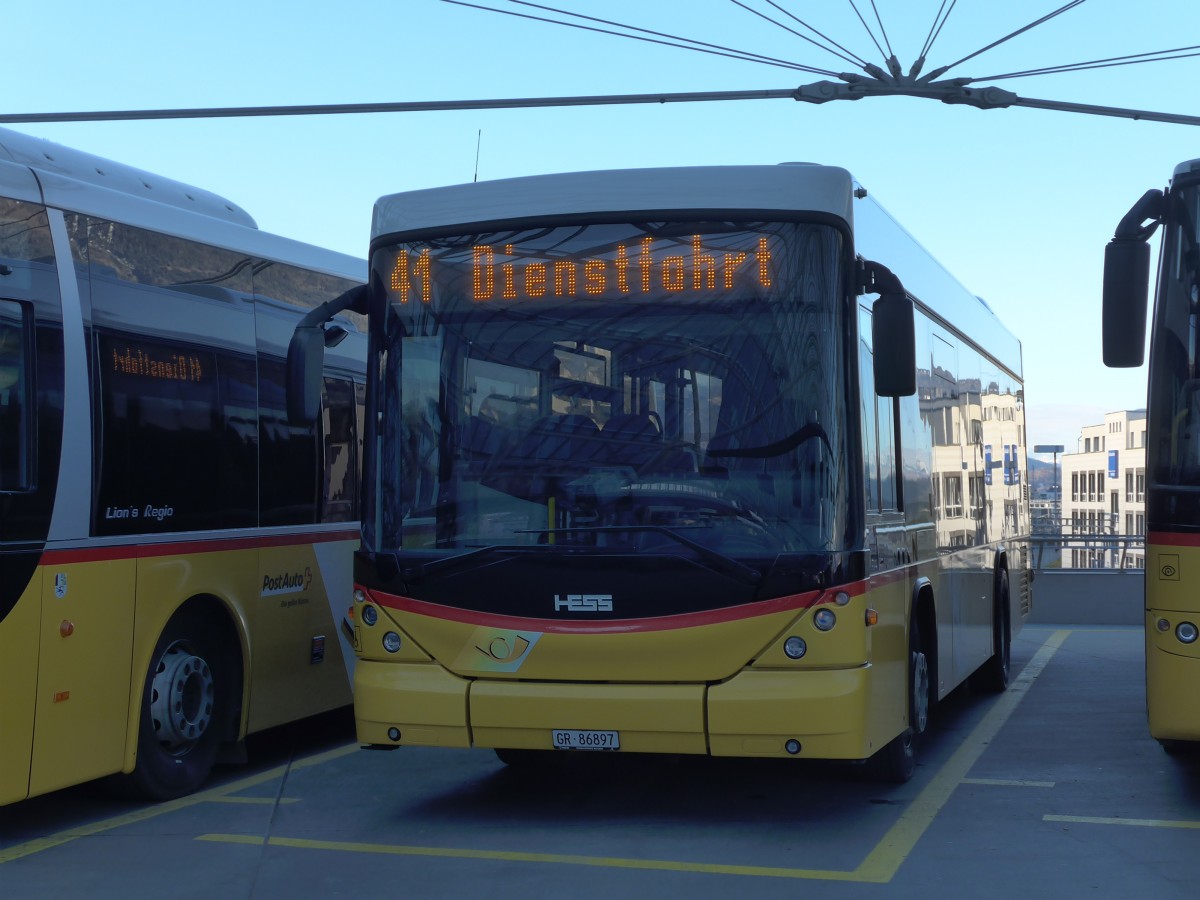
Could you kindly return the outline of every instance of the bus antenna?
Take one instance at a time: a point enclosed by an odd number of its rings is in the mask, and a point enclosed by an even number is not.
[[[482,129],[479,129],[477,136],[477,144],[473,182],[477,182],[478,178],[478,173],[481,141]]]

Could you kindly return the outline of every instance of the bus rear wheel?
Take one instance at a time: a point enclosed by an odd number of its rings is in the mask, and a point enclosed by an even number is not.
[[[190,794],[202,785],[214,767],[229,717],[229,673],[218,632],[199,610],[179,614],[167,625],[154,650],[145,681],[140,716],[135,770],[123,778],[123,791],[148,799],[162,801]]]
[[[1011,630],[1009,618],[1009,580],[1007,570],[999,569],[994,580],[993,633],[993,655],[968,679],[972,689],[985,693],[1000,693],[1005,691],[1009,685],[1011,660]]]

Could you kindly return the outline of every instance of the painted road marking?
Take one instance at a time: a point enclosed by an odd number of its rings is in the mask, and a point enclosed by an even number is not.
[[[1082,824],[1113,825],[1176,829],[1193,829],[1200,830],[1200,821],[1180,821],[1149,819],[1135,819],[1115,817],[1096,817],[1053,815],[1043,815],[1043,821]]]
[[[201,792],[182,798],[80,826],[0,850],[0,865],[68,843],[79,838],[91,836],[125,826],[142,822],[169,813],[207,802],[226,802],[231,794],[266,783],[286,775],[288,771],[318,765],[358,751],[360,747],[355,743],[299,760],[220,787]]]
[[[786,868],[611,857],[603,857],[359,843],[227,834],[207,834],[196,839],[218,843],[246,844],[351,853],[543,863],[680,872],[814,880],[889,883],[944,805],[1012,714],[1071,631],[1059,629],[1051,634],[1006,692],[998,697],[990,710],[855,871]]]
[[[966,784],[997,786],[1031,787],[1046,788],[1051,788],[1055,787],[1056,783],[1052,781],[1036,781],[980,778],[964,778],[961,783]]]

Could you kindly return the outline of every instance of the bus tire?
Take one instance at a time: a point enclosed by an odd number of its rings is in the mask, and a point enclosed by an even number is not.
[[[1007,570],[1000,568],[995,577],[992,638],[992,655],[969,679],[972,688],[983,693],[1001,693],[1007,689],[1010,679],[1011,653],[1011,629],[1010,625],[1009,580]]]
[[[230,714],[231,670],[218,632],[204,610],[195,608],[177,614],[167,625],[154,650],[142,695],[135,769],[124,778],[124,792],[147,799],[159,801],[174,799],[194,792],[207,780],[215,763]]]
[[[873,780],[902,784],[910,780],[915,771],[916,755],[920,740],[928,725],[931,691],[929,662],[915,609],[910,618],[907,684],[908,725],[903,731],[868,760],[868,773]]]

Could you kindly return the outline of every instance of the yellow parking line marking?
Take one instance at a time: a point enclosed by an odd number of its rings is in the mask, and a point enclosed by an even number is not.
[[[938,813],[1028,692],[1045,667],[1070,634],[1070,630],[1055,630],[1045,642],[1006,691],[996,699],[993,706],[964,742],[872,851],[855,872],[862,880],[878,883],[889,883]]]
[[[284,765],[229,784],[175,800],[150,806],[128,813],[70,829],[0,850],[0,865],[63,845],[79,838],[91,836],[128,825],[134,824],[205,802],[223,801],[232,794],[270,781],[286,774],[289,766]],[[290,763],[291,769],[298,769],[321,764],[359,750],[359,745],[354,743]]]
[[[964,778],[961,783],[968,784],[999,786],[1006,786],[1029,787],[1050,788],[1055,787],[1056,783],[1052,781],[1040,781],[1018,780],[975,778]]]
[[[617,868],[796,879],[880,883],[889,883],[927,828],[989,744],[993,740],[1071,631],[1057,629],[1045,642],[1005,693],[999,696],[987,714],[862,863],[853,871],[786,868],[661,860],[377,844],[225,834],[206,834],[196,839],[204,841],[386,855],[562,864]]]
[[[323,850],[386,855],[544,863],[665,871],[821,880],[859,881],[854,872],[830,870],[814,870],[646,859],[463,849],[327,841],[229,834],[207,834],[196,839],[212,842],[275,846],[309,850]]]
[[[1146,819],[1136,819],[1113,817],[1097,817],[1054,815],[1043,815],[1043,821],[1082,824],[1115,825],[1177,829],[1193,829],[1200,830],[1200,821],[1181,821]]]

